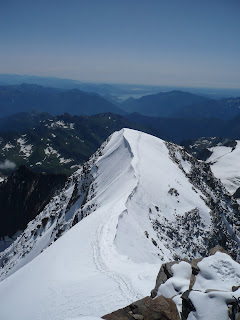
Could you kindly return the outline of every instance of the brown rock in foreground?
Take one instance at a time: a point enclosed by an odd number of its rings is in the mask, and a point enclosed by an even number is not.
[[[171,268],[174,264],[179,263],[175,261],[171,261],[173,262],[170,262],[162,264],[156,280],[156,284],[154,289],[151,292],[151,297],[154,298],[157,296],[157,293],[160,286],[165,283],[168,279],[172,277],[173,275]]]
[[[180,320],[180,319],[175,303],[170,299],[166,298],[162,296],[160,296],[154,299],[150,297],[146,297],[140,300],[135,302],[124,308],[111,313],[104,316],[101,318],[108,320],[135,320],[133,319],[140,320]]]

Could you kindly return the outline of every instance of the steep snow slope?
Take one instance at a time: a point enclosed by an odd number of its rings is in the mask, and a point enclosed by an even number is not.
[[[209,163],[213,172],[216,177],[220,179],[228,191],[233,194],[240,185],[240,141],[237,141],[237,144],[235,148],[224,146],[218,146],[208,149],[213,152],[211,156],[207,159],[207,163]]]
[[[232,230],[234,224],[239,218],[231,203],[231,198],[225,191],[220,182],[213,177],[207,165],[198,161],[192,157],[182,148],[143,133],[127,129],[112,134],[110,139],[90,160],[87,164],[72,176],[60,195],[53,199],[40,215],[30,223],[22,235],[2,255],[2,278],[8,277],[0,283],[0,320],[21,319],[60,319],[73,318],[82,315],[101,316],[149,294],[154,285],[160,262],[179,257],[196,257],[207,252],[208,248],[219,242],[226,242],[226,248],[237,254],[238,245],[232,238],[238,239],[238,230]],[[63,236],[53,243],[62,232]],[[45,226],[40,225],[41,221],[45,221]],[[39,254],[45,247],[52,245]],[[31,232],[37,227],[37,233]]]

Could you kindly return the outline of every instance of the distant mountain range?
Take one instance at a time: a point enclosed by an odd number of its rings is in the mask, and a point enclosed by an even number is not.
[[[176,112],[174,115],[179,118],[191,118],[195,119],[210,118],[216,118],[225,120],[229,120],[235,117],[240,114],[240,98],[228,98],[226,99],[216,100],[210,99],[202,103],[198,103],[191,105],[185,106]]]
[[[120,104],[120,107],[130,114],[136,112],[142,115],[154,117],[174,118],[193,119],[206,119],[213,118],[226,120],[231,119],[240,114],[240,98],[232,98],[217,100],[211,99],[207,97],[186,92],[174,90],[176,91],[165,92],[144,96],[139,99],[127,99]]]
[[[209,97],[218,99],[226,97],[240,97],[240,89],[236,89],[212,88],[203,88],[185,87],[161,85],[126,84],[106,83],[102,83],[86,82],[77,80],[53,77],[47,77],[31,75],[5,74],[0,74],[0,85],[19,85],[23,83],[36,84],[43,86],[50,87],[65,89],[72,89],[76,88],[83,91],[88,92],[94,92],[107,97],[111,100],[113,98],[114,101],[120,101],[129,97],[139,98],[146,95],[174,90],[180,90],[190,92],[196,94],[203,94]]]
[[[102,142],[111,134],[115,131],[124,128],[130,128],[139,130],[153,135],[163,139],[188,146],[201,137],[221,137],[229,139],[240,139],[240,129],[239,120],[240,116],[228,121],[220,119],[178,119],[151,117],[143,116],[135,113],[123,116],[109,113],[90,116],[73,116],[66,114],[59,116],[53,116],[47,113],[41,113],[32,112],[28,113],[22,113],[6,117],[0,119],[0,173],[5,174],[11,172],[13,166],[26,165],[36,172],[61,173],[69,174],[76,170],[80,164],[87,160],[92,153],[95,152]],[[204,160],[208,153],[205,149],[199,151],[202,156],[196,155]],[[9,171],[6,161],[10,161]]]
[[[142,131],[171,142],[187,144],[183,140],[195,140],[201,137],[220,137],[232,139],[240,139],[240,98],[234,98],[214,100],[207,97],[180,91],[173,91],[145,96],[139,99],[131,98],[120,104],[125,111],[97,94],[91,94],[75,89],[68,90],[50,87],[45,87],[33,84],[21,84],[23,85],[0,86],[0,174],[9,173],[14,166],[25,165],[38,172],[59,173],[70,174],[91,155],[110,134],[125,127]],[[130,114],[127,112],[138,111]],[[159,113],[162,117],[156,117]]]
[[[41,114],[35,113],[22,113],[14,116],[7,117],[0,120],[0,163],[3,163],[0,167],[0,172],[4,173],[8,173],[8,167],[6,161],[16,164],[16,166],[25,165],[38,172],[59,173],[64,173],[68,174],[74,171],[95,152],[104,140],[115,131],[125,127],[129,127],[155,134],[155,130],[146,128],[142,125],[132,124],[125,118],[115,114],[102,114],[91,116],[73,116],[66,114],[55,117],[46,113]],[[14,131],[5,131],[10,128],[15,129]]]
[[[8,116],[20,112],[27,112],[33,110],[40,112],[47,112],[53,115],[59,115],[67,112],[73,115],[92,115],[94,114],[110,112],[118,114],[125,114],[125,112],[99,95],[87,93],[77,89],[66,90],[54,88],[43,87],[38,85],[22,84],[23,85],[9,86],[0,86],[0,117]]]
[[[123,102],[121,105],[122,108],[129,113],[137,112],[143,115],[149,116],[166,117],[170,117],[177,112],[182,108],[186,106],[190,106],[197,103],[204,103],[210,99],[200,96],[186,92],[178,91],[171,91],[169,92],[163,92],[156,94],[149,95],[142,97],[139,99],[129,99]]]
[[[155,135],[164,139],[178,143],[181,143],[185,140],[195,140],[201,137],[219,137],[231,139],[240,139],[240,115],[239,115],[232,119],[228,120],[212,118],[195,119],[183,118],[172,118],[154,117],[150,117],[144,116],[136,113],[132,113],[134,114],[125,115],[125,117],[129,122],[144,126],[153,132],[155,129]]]
[[[162,138],[178,143],[179,143],[186,139],[190,139],[193,140],[203,136],[216,136],[220,135],[224,130],[226,123],[224,120],[218,119],[190,119],[174,118],[154,117],[150,117],[141,115],[137,113],[133,113],[125,116],[126,120],[127,118],[129,122],[141,124],[153,130],[157,130],[161,129],[164,134]],[[160,137],[160,135],[156,135]]]
[[[96,93],[89,93],[76,89],[62,89],[50,87],[45,87],[34,84],[20,84],[22,85],[0,86],[0,117],[8,116],[16,113],[33,111],[42,112],[47,112],[53,115],[60,115],[66,112],[72,115],[91,115],[109,112],[122,115],[136,112],[142,115],[153,117],[157,117],[179,119],[216,119],[229,120],[240,114],[240,98],[230,98],[217,100],[208,98],[207,96],[190,93],[177,90],[144,96],[139,99],[129,98],[120,103],[118,96],[110,95],[104,95],[104,97]]]

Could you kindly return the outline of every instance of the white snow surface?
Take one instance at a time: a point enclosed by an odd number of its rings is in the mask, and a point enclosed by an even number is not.
[[[48,145],[47,148],[44,149],[45,155],[49,156],[52,155],[57,155],[55,156],[60,157],[60,155],[57,150],[53,149],[53,147]]]
[[[215,176],[220,179],[228,191],[232,194],[235,192],[240,185],[240,142],[238,139],[236,147],[234,150],[232,147],[220,146],[213,147],[208,150],[213,152],[211,156],[206,160],[211,166],[211,168]]]
[[[62,120],[58,120],[60,121],[52,122],[49,126],[49,124],[44,125],[49,128],[61,128],[73,130],[74,128],[74,123],[66,123]]]
[[[14,144],[13,146],[9,141],[2,149],[2,151],[6,151],[4,150],[9,151],[9,149],[14,148]]]
[[[157,294],[158,296],[162,295],[168,298],[172,298],[173,297],[177,294],[185,292],[189,287],[192,270],[191,269],[191,265],[185,261],[181,261],[181,262],[172,266],[171,269],[173,273],[173,277],[171,278],[166,282],[160,286]]]
[[[176,214],[181,215],[197,207],[206,229],[210,228],[211,222],[209,210],[200,191],[196,192],[183,172],[169,157],[169,152],[163,140],[127,128],[113,134],[103,151],[103,155],[96,162],[96,172],[94,181],[96,188],[93,198],[85,205],[97,204],[97,209],[78,223],[34,259],[18,270],[0,283],[0,320],[20,319],[29,320],[51,319],[56,320],[86,316],[100,316],[125,306],[134,301],[149,295],[154,286],[161,260],[172,260],[173,253],[167,244],[158,238],[152,226],[152,221],[157,218],[174,222]],[[175,188],[180,192],[178,197],[169,194],[169,188]],[[188,272],[179,285],[184,287],[188,276]],[[176,275],[182,270],[176,267]],[[46,247],[45,239],[42,248]],[[157,245],[152,244],[154,239]]]
[[[62,164],[64,164],[74,161],[71,159],[65,159],[64,157],[60,157],[62,158],[59,158],[59,162]]]
[[[190,293],[189,297],[192,301],[196,309],[196,312],[191,312],[188,318],[190,320],[229,320],[227,304],[231,302],[240,297],[240,289],[232,293],[232,286],[236,286],[240,284],[240,265],[233,260],[228,255],[218,252],[216,254],[204,259],[200,262],[198,264],[200,271],[196,277],[196,281],[193,287],[193,291]]]
[[[227,255],[218,251],[215,255],[205,258],[198,263],[199,272],[191,292],[190,292],[189,297],[196,310],[189,313],[187,320],[229,320],[228,311],[228,304],[240,297],[240,289],[232,293],[232,286],[238,286],[240,283],[240,265]],[[182,301],[181,297],[182,293],[189,289],[191,273],[191,265],[184,261],[172,266],[173,276],[160,286],[157,295],[162,295],[169,298],[173,298],[180,313],[182,309]]]

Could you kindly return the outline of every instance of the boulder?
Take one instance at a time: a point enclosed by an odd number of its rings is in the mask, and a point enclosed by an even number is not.
[[[135,320],[133,319],[140,320],[181,320],[179,315],[175,304],[171,299],[160,296],[154,299],[150,297],[146,297],[138,301],[137,301],[126,307],[104,316],[101,318],[108,320],[130,320],[128,319]]]

